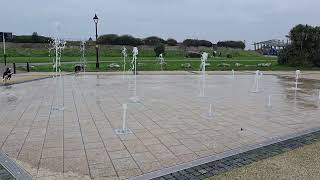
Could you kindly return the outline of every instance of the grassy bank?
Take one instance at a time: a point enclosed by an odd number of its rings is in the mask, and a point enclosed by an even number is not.
[[[242,180],[253,180],[257,179],[261,180],[294,179],[315,179],[313,180],[320,179],[320,163],[317,158],[320,156],[319,147],[320,149],[320,144],[318,141],[317,143],[300,148],[293,151],[288,152],[284,154],[260,161],[247,166],[232,170],[224,174],[207,179],[210,180],[235,180],[233,179]]]
[[[265,71],[272,70],[295,70],[296,68],[277,64],[277,57],[270,57],[264,56],[256,52],[238,49],[224,48],[218,48],[216,53],[222,56],[216,57],[212,57],[213,49],[204,47],[167,46],[166,49],[165,59],[168,65],[164,67],[164,70],[172,71],[179,70],[186,70],[195,71],[199,70],[200,58],[186,58],[186,56],[189,51],[202,52],[208,52],[210,56],[209,61],[211,65],[207,67],[207,70],[212,71],[217,70],[221,71],[238,70],[257,70],[257,69]],[[33,63],[30,71],[48,72],[52,71],[52,58],[49,53],[47,45],[43,45],[31,48],[21,44],[19,45],[13,45],[7,49],[7,63],[16,63],[18,70],[26,71],[26,62]],[[122,46],[118,46],[100,45],[99,48],[100,71],[123,71],[123,59],[121,56],[121,52]],[[138,68],[141,71],[157,71],[161,70],[161,67],[155,56],[155,53],[152,46],[141,46],[139,49],[139,53],[138,62],[141,63]],[[78,46],[72,45],[74,46],[68,46],[63,50],[62,59],[62,71],[70,72],[74,70],[74,65],[80,62],[80,51]],[[96,71],[95,64],[96,59],[94,46],[89,46],[86,50],[86,58],[88,63],[87,67],[87,71]],[[129,68],[131,59],[131,47],[127,46],[128,54],[126,67]],[[121,67],[113,69],[107,67],[112,63],[117,63]],[[257,65],[263,63],[271,63],[271,67],[261,67]],[[180,65],[186,63],[190,63],[191,67],[186,69]],[[317,69],[307,67],[299,69],[306,70],[319,70]],[[2,51],[0,51],[0,62],[3,62]],[[233,58],[227,58],[227,55],[231,55]],[[242,66],[236,66],[236,63],[240,63]]]
[[[269,71],[282,70],[287,71],[296,70],[296,67],[289,67],[284,65],[280,65],[274,60],[221,60],[211,59],[208,61],[211,65],[206,67],[206,70],[211,71],[229,71],[233,69],[237,71],[246,70],[256,70],[258,69],[264,71]],[[163,66],[163,70],[172,71],[184,70],[193,71],[199,71],[200,61],[196,59],[186,59],[184,60],[167,60],[167,65]],[[116,59],[113,61],[101,62],[99,71],[104,72],[109,71],[107,72],[114,71],[123,71],[123,65],[122,61]],[[138,64],[138,71],[157,71],[161,70],[161,66],[158,61],[152,60],[140,60]],[[52,64],[46,64],[44,65],[32,65],[31,71],[38,72],[48,72],[52,71]],[[74,70],[74,63],[62,63],[61,67],[62,71],[71,72]],[[95,61],[90,61],[87,65],[87,71],[97,71],[95,65]],[[108,67],[111,63],[115,62],[121,67],[111,69],[113,68]],[[271,67],[262,67],[257,65],[261,63],[271,63]],[[182,67],[182,64],[185,64],[188,63],[192,66],[189,68]],[[126,66],[127,71],[130,67],[130,62],[128,60]],[[306,69],[307,70],[320,70],[317,68],[313,69],[309,68],[301,68],[302,70]],[[17,68],[20,70],[26,71],[26,66]],[[236,66],[237,62],[241,64],[241,66]]]
[[[25,62],[34,63],[41,63],[52,62],[52,58],[48,56],[43,56],[45,57],[8,57],[7,60],[8,63],[27,63]],[[220,57],[210,58],[211,60],[230,61],[244,61],[248,60],[259,61],[275,61],[278,59],[274,57],[266,57],[262,56],[252,57],[243,57],[239,56],[241,57],[234,57],[230,59],[224,57]],[[198,58],[175,57],[174,57],[165,57],[165,60],[170,61],[168,60],[175,61],[200,61],[200,59]],[[123,58],[118,56],[116,57],[111,57],[99,56],[99,60],[102,61],[118,62],[122,61]],[[80,60],[80,57],[64,56],[63,56],[61,60],[63,62],[76,62]],[[157,58],[153,56],[154,57],[141,57],[141,55],[138,59],[143,61],[147,60],[148,61],[156,61]],[[94,56],[89,56],[91,57],[86,57],[87,61],[96,61],[96,57]],[[126,59],[131,60],[131,56]],[[0,62],[3,62],[3,59],[1,58]]]

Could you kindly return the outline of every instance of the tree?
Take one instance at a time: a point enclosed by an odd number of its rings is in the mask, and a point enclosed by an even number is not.
[[[119,45],[125,45],[136,46],[143,45],[143,43],[141,39],[133,37],[134,36],[126,35],[122,35],[124,36],[119,36],[116,41],[116,44]]]
[[[134,37],[129,35],[125,35],[119,36],[115,34],[105,34],[107,35],[103,35],[99,36],[98,40],[96,41],[100,44],[118,45],[125,45],[136,46],[143,45],[143,43],[141,39],[137,38]]]
[[[165,39],[164,41],[163,39],[156,36],[151,36],[149,37],[148,37],[144,39],[143,40],[144,44],[146,45],[155,46],[153,45],[158,45],[160,43],[165,43]]]
[[[103,44],[116,45],[116,41],[118,37],[119,39],[119,36],[115,34],[104,34],[106,35],[102,35],[98,37],[97,42],[99,44]]]
[[[13,40],[13,42],[18,43],[48,43],[51,39],[51,38],[43,36],[37,35],[39,34],[35,32],[33,33],[31,34],[33,35],[25,35],[15,36]]]
[[[213,44],[209,41],[205,40],[199,40],[198,42],[199,46],[210,47],[212,47]]]
[[[175,46],[179,43],[175,40],[176,39],[171,38],[167,39],[166,44],[169,46]]]
[[[192,46],[196,47],[201,46],[208,47],[212,47],[213,44],[209,41],[205,40],[189,39],[187,39],[183,41],[183,45],[185,46],[189,46],[187,47]]]
[[[191,39],[187,39],[183,41],[183,45],[185,46],[189,46],[187,47],[192,46],[198,46],[195,42],[195,41]]]
[[[241,41],[219,41],[217,44],[218,47],[235,48],[240,49],[245,49],[245,43]]]
[[[33,32],[31,38],[33,43],[35,43],[39,42],[39,37],[37,32]]]
[[[156,56],[160,56],[158,55],[163,54],[165,53],[165,45],[163,43],[159,43],[159,44],[155,46],[154,50],[156,54]]]
[[[291,66],[320,66],[320,31],[320,27],[314,27],[306,25],[299,24],[291,29],[288,36],[292,43],[282,50],[280,52],[278,56],[278,60],[279,64],[287,64]]]

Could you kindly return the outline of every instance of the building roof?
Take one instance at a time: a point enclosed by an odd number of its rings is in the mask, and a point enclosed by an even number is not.
[[[288,43],[283,40],[273,39],[271,40],[270,40],[254,43],[257,44],[263,44],[269,46],[271,46],[284,47],[288,45]]]

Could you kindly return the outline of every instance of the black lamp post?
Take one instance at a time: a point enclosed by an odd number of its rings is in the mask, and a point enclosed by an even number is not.
[[[6,53],[5,40],[6,42],[5,37],[5,32],[1,32],[3,33],[0,33],[2,37],[1,36],[3,43],[3,52],[5,67],[7,63],[6,60],[6,56],[7,58]]]
[[[93,19],[95,24],[96,36],[96,48],[95,46],[96,50],[96,69],[99,69],[99,57],[98,52],[99,54],[98,49],[98,43],[97,45],[98,33],[97,26],[99,19],[95,13],[95,15]]]

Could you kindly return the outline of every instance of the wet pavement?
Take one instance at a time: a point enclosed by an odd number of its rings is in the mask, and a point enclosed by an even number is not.
[[[254,80],[253,75],[239,75],[234,78],[227,75],[211,75],[206,77],[205,97],[199,97],[200,89],[199,75],[142,75],[137,77],[137,95],[140,99],[140,103],[131,103],[128,99],[134,95],[133,88],[134,83],[120,75],[88,75],[84,76],[65,76],[60,79],[47,79],[9,86],[0,87],[0,149],[20,164],[33,176],[42,179],[114,179],[134,177],[158,170],[243,147],[256,144],[294,134],[310,129],[320,127],[320,108],[319,97],[320,81],[315,80],[303,79],[299,85],[300,91],[292,90],[294,80],[290,77],[267,75],[263,76],[260,83],[260,91],[256,93],[251,93]],[[127,126],[134,133],[126,135],[117,135],[114,130],[122,127],[122,107],[123,103],[128,103]],[[212,117],[207,117],[210,103],[212,107]],[[271,106],[268,106],[268,98],[271,94]]]

